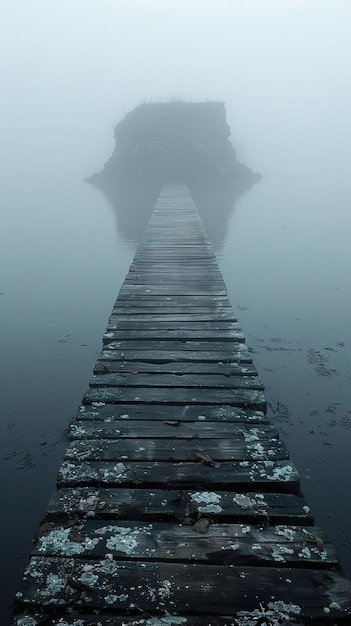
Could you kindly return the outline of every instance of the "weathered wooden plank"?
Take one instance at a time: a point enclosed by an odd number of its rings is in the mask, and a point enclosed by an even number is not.
[[[128,439],[124,438],[118,439],[111,439],[77,440],[69,442],[65,455],[65,460],[114,461],[123,461],[127,459],[131,461],[198,461],[213,465],[225,461],[235,461],[263,459],[275,460],[288,459],[288,452],[283,442],[274,437],[260,438],[259,443],[242,440],[210,439],[202,439],[201,444],[182,439],[166,439],[162,438],[150,439],[142,438]]]
[[[161,404],[148,405],[142,404],[114,404],[94,403],[91,405],[82,405],[77,414],[77,419],[83,421],[87,420],[98,421],[102,420],[108,422],[112,420],[140,420],[149,422],[156,421],[163,421],[167,420],[179,422],[192,422],[197,420],[201,421],[230,422],[239,423],[241,428],[245,430],[248,425],[255,424],[271,424],[271,419],[266,416],[262,411],[251,410],[225,405],[181,405],[183,406],[170,405],[166,406]]]
[[[120,611],[142,606],[144,611],[172,611],[176,605],[177,612],[204,614],[234,615],[238,612],[249,611],[271,604],[272,600],[280,606],[286,608],[291,617],[325,618],[324,606],[329,608],[329,616],[336,618],[350,614],[351,583],[337,573],[329,570],[292,568],[288,571],[280,567],[269,568],[269,576],[266,567],[231,566],[160,562],[156,564],[140,561],[136,570],[134,561],[117,561],[107,555],[103,560],[90,560],[56,557],[50,558],[32,557],[24,575],[17,598],[19,605],[38,605],[63,608],[116,610]]]
[[[222,462],[219,467],[214,468],[203,463],[180,462],[176,463],[162,462],[114,462],[64,461],[59,471],[57,482],[59,488],[70,486],[113,486],[117,485],[126,486],[140,485],[144,488],[157,488],[168,487],[182,489],[196,489],[203,488],[224,490],[234,486],[238,489],[270,490],[276,492],[297,493],[299,489],[299,476],[291,461],[258,461],[252,462],[247,461],[237,462]]]
[[[112,613],[108,612],[103,614],[99,611],[98,615],[83,614],[82,612],[66,613],[64,608],[62,612],[55,608],[55,618],[51,613],[37,613],[34,611],[23,613],[13,617],[10,626],[26,626],[29,618],[36,621],[29,622],[29,626],[49,626],[77,626],[77,621],[80,626],[177,626],[181,625],[186,626],[237,626],[239,622],[234,622],[234,617],[213,616],[205,615],[200,616],[172,614],[168,612],[162,615],[158,613],[153,616],[151,611],[146,614],[140,607],[137,613],[129,611],[127,613]],[[268,609],[268,616],[273,615],[273,612]],[[325,623],[318,622],[318,626],[324,626]],[[281,611],[275,615],[282,615]]]
[[[132,295],[139,298],[140,295],[146,294],[159,295],[178,295],[201,296],[222,295],[222,296],[226,295],[226,289],[220,287],[216,285],[206,284],[202,288],[200,284],[198,287],[189,285],[155,285],[137,285],[135,284],[131,285],[124,283],[120,290],[120,297],[131,297]]]
[[[235,354],[245,353],[246,355],[250,355],[248,348],[243,342],[233,340],[228,342],[214,341],[199,341],[187,339],[171,340],[154,340],[134,339],[126,340],[122,339],[118,341],[110,341],[108,344],[108,351],[117,350],[123,352],[127,350],[140,351],[149,350],[153,350],[165,352],[175,352],[182,357],[184,352],[190,350],[195,353],[200,352],[201,358],[205,357],[204,352],[216,351],[216,360],[222,361],[226,359],[231,361],[235,360]],[[179,359],[177,360],[184,360],[183,358]],[[242,344],[241,348],[239,344]]]
[[[212,321],[196,321],[189,316],[189,320],[183,321],[170,321],[168,316],[167,318],[156,319],[151,315],[147,320],[143,321],[139,319],[135,320],[132,320],[131,316],[122,321],[118,316],[110,316],[107,329],[110,330],[160,330],[158,329],[191,331],[208,330],[206,331],[232,330],[236,331],[240,328],[237,322],[229,322],[224,320]]]
[[[250,389],[263,390],[264,386],[258,376],[244,374],[240,376],[233,375],[211,374],[195,374],[191,373],[187,374],[170,374],[158,373],[156,376],[154,373],[132,372],[130,373],[116,373],[94,374],[89,382],[89,387],[172,387],[191,388],[222,389],[226,388],[231,389]]]
[[[232,491],[229,486],[227,491],[192,491],[186,490],[126,488],[77,487],[75,488],[62,488],[53,494],[48,506],[46,521],[51,522],[52,517],[61,524],[71,518],[119,519],[127,520],[154,521],[170,520],[183,522],[192,515],[194,519],[209,512],[213,515],[215,506],[215,519],[221,521],[260,524],[295,524],[312,526],[313,520],[307,502],[302,496],[286,493],[240,493]]]
[[[128,418],[132,417],[128,414],[120,419],[107,418],[106,421],[91,419],[86,420],[77,419],[71,422],[69,429],[69,437],[79,439],[106,439],[129,438],[140,438],[155,439],[159,438],[178,439],[231,439],[240,441],[253,446],[260,443],[261,439],[269,438],[278,439],[278,432],[274,424],[254,426],[250,424],[216,421],[212,422],[199,418],[206,417],[200,415],[195,422],[173,420],[166,416],[163,421],[135,420]]]
[[[213,310],[209,309],[209,312],[202,312],[198,307],[197,311],[189,313],[186,308],[182,308],[180,313],[174,313],[166,308],[159,307],[151,310],[146,308],[139,307],[138,309],[131,307],[126,310],[126,307],[114,309],[110,318],[112,320],[117,320],[120,322],[130,322],[128,323],[139,322],[146,323],[171,322],[180,324],[190,322],[190,323],[203,322],[234,322],[238,321],[233,312],[228,312],[220,311],[217,313],[213,313]]]
[[[177,294],[142,294],[126,293],[122,294],[120,292],[116,300],[115,306],[120,307],[124,305],[136,307],[158,306],[167,307],[185,307],[190,311],[191,307],[211,309],[217,310],[222,308],[227,309],[231,307],[228,297],[225,295],[211,294],[211,296],[206,295],[184,294],[185,293]]]
[[[114,403],[118,402],[129,403],[127,402],[150,403],[202,404],[225,404],[266,411],[266,401],[263,392],[250,389],[210,389],[159,387],[152,388],[146,387],[121,388],[105,387],[96,387],[88,390],[84,396],[83,400],[83,404],[89,404],[96,402]]]
[[[176,329],[170,330],[161,327],[159,330],[111,330],[104,333],[103,338],[103,343],[106,344],[120,340],[126,341],[130,340],[139,341],[170,341],[174,340],[183,341],[185,340],[211,342],[227,342],[231,343],[236,341],[241,342],[245,342],[244,336],[241,330],[238,326],[237,329],[227,330],[223,329],[203,330]]]
[[[163,278],[155,274],[151,275],[142,275],[136,274],[131,278],[125,280],[121,287],[122,293],[125,291],[129,292],[142,291],[148,293],[147,288],[152,289],[151,294],[155,290],[160,293],[169,293],[168,290],[172,293],[187,294],[187,293],[194,294],[202,293],[203,294],[212,293],[220,295],[226,294],[226,290],[224,286],[224,282],[217,280],[210,276],[202,277],[198,276],[187,279],[181,277],[173,278],[167,274],[164,274]]]
[[[31,554],[41,556],[69,556],[78,555],[82,558],[104,558],[107,553],[113,554],[113,558],[122,558],[155,561],[188,561],[196,563],[228,564],[248,566],[273,566],[277,564],[298,567],[328,567],[337,565],[337,557],[331,542],[320,528],[281,525],[277,526],[256,526],[240,524],[209,524],[216,509],[215,505],[207,505],[209,510],[203,517],[199,516],[199,524],[195,519],[190,523],[181,524],[157,522],[147,524],[138,522],[122,521],[95,521],[78,522],[68,527],[58,524],[49,524],[45,522],[39,530],[38,537]]]
[[[233,377],[252,377],[257,376],[257,370],[253,364],[240,364],[236,362],[229,363],[208,361],[204,362],[180,362],[152,363],[145,361],[110,360],[110,362],[98,359],[94,368],[94,374],[119,373],[131,373],[178,374],[182,375],[191,374],[201,375],[206,374],[221,375],[224,377],[229,377],[229,381]]]
[[[196,259],[180,258],[176,260],[170,260],[164,259],[162,265],[158,262],[152,259],[149,260],[148,256],[144,254],[144,258],[135,257],[131,265],[130,266],[128,275],[137,274],[156,274],[161,276],[164,274],[168,274],[172,276],[176,275],[188,277],[193,277],[195,272],[199,272],[201,274],[208,273],[208,275],[213,275],[218,278],[219,276],[223,279],[216,259],[212,257],[208,257],[201,259]]]
[[[241,343],[235,344],[229,349],[223,350],[194,350],[194,341],[189,348],[189,342],[181,343],[177,351],[177,342],[172,342],[171,346],[168,342],[164,342],[164,349],[162,349],[162,342],[152,342],[158,347],[149,349],[150,342],[135,343],[137,342],[114,342],[113,344],[109,344],[108,349],[104,349],[99,356],[99,361],[112,361],[116,360],[129,361],[142,361],[150,363],[202,362],[213,363],[239,363],[252,364],[251,354],[246,345]]]
[[[180,270],[179,266],[175,268],[173,273],[171,267],[166,270],[164,264],[161,269],[151,271],[145,268],[128,272],[124,281],[123,285],[137,285],[141,284],[146,285],[151,284],[155,285],[174,284],[182,286],[199,285],[205,286],[206,284],[212,287],[218,286],[221,290],[225,284],[221,273],[218,267],[216,269],[204,266],[201,270],[199,267],[191,268],[187,267],[186,270]]]
[[[140,298],[133,298],[132,301],[128,298],[117,298],[112,310],[112,314],[115,315],[119,312],[133,311],[135,315],[141,312],[145,312],[149,315],[156,311],[163,315],[176,314],[181,313],[189,315],[194,314],[199,314],[204,315],[211,312],[213,315],[228,314],[233,312],[228,299],[218,298],[214,299],[213,297],[204,299],[197,296],[184,296],[181,300],[180,298],[156,296],[143,296]]]

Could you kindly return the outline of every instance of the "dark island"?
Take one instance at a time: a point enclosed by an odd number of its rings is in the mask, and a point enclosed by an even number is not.
[[[262,177],[237,160],[235,150],[229,139],[231,133],[226,118],[225,105],[221,102],[190,103],[186,102],[142,104],[128,114],[115,128],[115,149],[102,170],[86,179],[104,192],[116,209],[118,226],[123,235],[135,240],[140,240],[162,185],[166,182],[186,182],[203,220],[205,228],[211,235],[212,242],[216,248],[225,238],[227,222],[233,210],[236,199]]]

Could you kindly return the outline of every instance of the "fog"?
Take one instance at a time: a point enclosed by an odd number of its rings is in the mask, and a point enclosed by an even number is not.
[[[350,398],[350,218],[351,106],[349,73],[351,6],[348,0],[83,0],[2,0],[0,11],[1,116],[0,343],[1,439],[4,448],[1,463],[3,581],[2,611],[6,612],[28,557],[31,539],[45,510],[65,448],[64,431],[87,386],[113,302],[133,256],[134,246],[117,232],[114,211],[100,192],[82,181],[102,167],[114,148],[113,127],[140,102],[224,100],[238,158],[263,176],[262,181],[240,199],[229,224],[227,238],[218,254],[230,297],[266,388],[270,406],[302,479],[302,488],[316,517],[334,541],[345,571],[351,576],[349,479],[351,427]]]

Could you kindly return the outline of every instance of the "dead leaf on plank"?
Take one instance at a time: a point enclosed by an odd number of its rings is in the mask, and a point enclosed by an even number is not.
[[[219,468],[221,464],[215,461],[214,461],[208,453],[201,449],[196,453],[196,458],[197,458],[202,462],[207,465],[215,468]]]

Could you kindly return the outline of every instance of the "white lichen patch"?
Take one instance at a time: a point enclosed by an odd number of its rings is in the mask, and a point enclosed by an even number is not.
[[[118,568],[118,564],[117,562],[113,560],[113,555],[109,553],[105,555],[105,558],[99,561],[99,565],[98,566],[101,573],[111,574],[116,575]]]
[[[248,434],[244,433],[245,441],[247,443],[257,442],[259,439],[259,437],[255,432],[251,431],[249,435],[249,432]]]
[[[272,473],[270,474],[269,475],[267,471],[267,479],[270,480],[277,480],[288,481],[296,477],[296,473],[292,465],[287,465],[280,467],[276,467],[274,468]],[[266,464],[267,466],[267,461]]]
[[[164,580],[158,590],[157,593],[158,596],[163,599],[169,598],[171,594],[171,584],[169,580]]]
[[[206,420],[206,416],[204,415],[199,415],[197,419],[201,421],[202,421]]]
[[[29,616],[23,616],[25,617],[18,618],[16,621],[16,626],[36,626],[40,623],[33,617]]]
[[[96,508],[99,503],[99,499],[97,495],[92,495],[85,498],[84,497],[80,498],[78,506],[78,510],[82,512],[96,511],[95,510]]]
[[[39,539],[39,551],[56,555],[66,555],[66,556],[79,554],[92,549],[99,543],[100,539],[98,538],[91,539],[86,537],[80,541],[73,541],[69,536],[73,533],[71,528],[66,529],[61,527],[52,531],[47,535],[44,536]]]
[[[123,602],[127,600],[129,596],[127,595],[129,594],[122,594],[118,595],[112,594],[108,594],[108,595],[104,597],[105,602],[110,605],[114,604],[118,602]]]
[[[61,466],[59,473],[61,478],[68,481],[81,480],[83,475],[85,479],[89,478],[98,481],[108,482],[112,481],[119,482],[129,477],[129,471],[123,463],[119,463],[110,466],[96,467],[93,464],[85,462],[79,464],[75,464],[67,461],[65,461]]]
[[[138,539],[141,534],[145,534],[150,531],[147,527],[142,529],[134,529],[126,527],[110,526],[98,528],[95,532],[100,534],[113,533],[106,541],[106,545],[109,550],[118,551],[127,554],[132,554],[134,550],[138,545]]]
[[[275,561],[280,562],[285,562],[286,560],[286,556],[295,554],[294,553],[294,549],[286,547],[287,546],[281,545],[276,545],[272,550],[272,556]]]
[[[335,610],[340,610],[341,612],[342,608],[338,601],[334,601],[329,604],[329,608]]]
[[[91,588],[93,588],[96,584],[99,578],[98,575],[94,574],[93,571],[93,566],[91,565],[84,565],[82,574],[81,575],[79,579],[79,580],[82,584]]]
[[[86,429],[83,425],[79,424],[77,424],[73,422],[70,427],[70,435],[72,438],[79,439],[85,438],[87,434],[87,430]]]
[[[256,443],[247,446],[253,459],[261,459],[263,458],[265,454],[265,450],[262,444],[256,442]]]
[[[214,504],[207,504],[209,505],[199,506],[198,507],[198,511],[202,513],[212,513],[216,514],[221,513],[223,509],[222,508],[220,505]]]
[[[293,541],[295,540],[296,532],[294,529],[285,527],[283,526],[277,526],[276,529],[276,534],[283,537],[289,541]]]
[[[56,574],[49,573],[46,578],[46,586],[42,593],[46,596],[54,596],[64,589],[67,583],[66,579]]]
[[[312,555],[311,556],[311,551],[308,547],[304,547],[298,554],[299,557],[302,558],[310,559]]]
[[[267,610],[260,603],[260,608],[255,609],[252,611],[239,611],[236,615],[236,626],[256,626],[256,624],[265,622],[271,624],[271,626],[278,626],[283,623],[292,624],[295,616],[301,614],[301,607],[292,603],[288,604],[283,601],[269,602]]]
[[[287,604],[283,601],[277,601],[268,603],[268,607],[270,611],[275,611],[282,614],[282,617],[287,618],[291,615],[299,615],[301,612],[301,607],[292,603]]]
[[[228,550],[230,549],[234,551],[240,548],[240,544],[238,543],[233,543],[226,546],[222,546],[221,549],[224,550]]]
[[[239,506],[244,509],[251,509],[257,506],[257,502],[254,498],[250,498],[250,497],[243,494],[237,494],[237,495],[233,497],[233,502],[234,502]]]
[[[205,492],[198,492],[191,494],[190,495],[191,500],[196,503],[202,504],[203,503],[210,505],[219,504],[221,500],[221,495],[217,493],[213,492],[207,492],[203,491]]]

